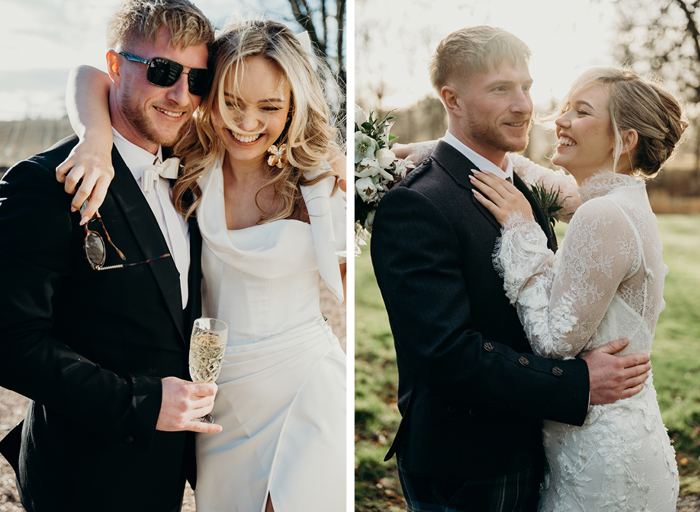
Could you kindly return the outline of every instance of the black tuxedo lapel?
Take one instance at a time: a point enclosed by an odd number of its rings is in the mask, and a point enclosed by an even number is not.
[[[470,191],[471,199],[476,207],[492,225],[500,231],[501,227],[491,213],[475,198],[471,192],[474,188],[469,178],[472,174],[471,170],[478,167],[460,152],[444,141],[440,141],[431,156],[452,178],[458,185]],[[548,239],[548,245],[555,252],[557,248],[556,236],[549,236],[549,229],[547,220],[530,189],[514,171],[513,176],[513,183],[526,197],[531,206],[536,220],[543,230]]]
[[[152,258],[170,252],[159,225],[131,172],[126,165],[115,147],[113,147],[112,160],[115,171],[115,176],[110,186],[109,191],[113,196],[117,205],[122,211],[127,223],[131,229],[138,244],[146,258]],[[186,344],[190,334],[185,335],[184,328],[184,319],[179,278],[179,273],[171,255],[167,265],[153,265],[147,264],[154,276],[173,319]]]
[[[190,268],[188,285],[189,291],[189,298],[186,313],[186,318],[185,333],[187,337],[190,334],[195,320],[202,316],[202,304],[200,291],[202,280],[201,263],[202,241],[196,218],[192,215],[188,220],[190,239]],[[184,340],[188,343],[188,337]]]
[[[476,199],[471,191],[474,189],[469,178],[472,174],[471,170],[478,167],[455,148],[441,140],[431,156],[452,178],[456,184],[469,191],[470,198],[476,208],[496,229],[500,231],[501,226],[489,211],[480,203]]]

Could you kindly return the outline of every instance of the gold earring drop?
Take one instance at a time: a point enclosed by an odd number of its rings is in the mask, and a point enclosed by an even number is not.
[[[279,148],[274,144],[269,147],[267,151],[270,155],[267,161],[268,165],[275,166],[279,168],[283,168],[287,163],[286,144],[282,144]]]

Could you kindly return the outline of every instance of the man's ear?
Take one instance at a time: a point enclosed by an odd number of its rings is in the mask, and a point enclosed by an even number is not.
[[[638,141],[638,133],[633,128],[621,133],[622,143],[622,149],[621,154],[631,154],[635,147]]]
[[[440,93],[441,98],[444,105],[448,112],[456,115],[460,115],[462,107],[459,101],[459,91],[453,87],[448,85],[446,85],[441,88]]]
[[[107,67],[107,71],[112,81],[115,82],[119,80],[121,76],[120,62],[119,55],[115,50],[110,49],[106,55]]]

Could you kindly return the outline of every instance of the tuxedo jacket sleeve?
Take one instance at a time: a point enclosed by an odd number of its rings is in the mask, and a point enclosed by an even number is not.
[[[67,344],[65,337],[55,335],[63,331],[62,324],[71,323],[78,331],[83,323],[88,329],[95,324],[89,316],[95,290],[89,286],[79,289],[85,282],[76,275],[76,267],[89,265],[84,255],[76,255],[76,248],[81,246],[86,231],[78,226],[79,212],[70,213],[71,196],[62,191],[63,185],[56,181],[53,159],[46,161],[35,159],[21,162],[9,171],[0,185],[0,266],[2,270],[0,300],[0,385],[27,396],[51,409],[76,419],[86,427],[108,437],[123,439],[130,436],[137,443],[148,446],[155,430],[162,395],[160,378],[153,376],[118,375],[94,362]],[[97,346],[102,342],[107,351],[106,326],[86,333]],[[112,301],[116,309],[125,297],[114,297]],[[64,303],[70,295],[77,299],[73,304]]]
[[[588,401],[588,372],[584,361],[555,361],[533,355],[517,318],[517,313],[505,297],[499,277],[490,260],[500,228],[491,215],[473,197],[468,177],[472,164],[444,143],[440,143],[435,154],[383,198],[375,219],[371,243],[373,265],[387,310],[396,347],[399,370],[399,408],[404,418],[389,456],[403,445],[404,465],[415,471],[469,476],[498,471],[496,467],[482,468],[488,458],[495,459],[496,448],[479,457],[485,439],[471,441],[467,456],[455,447],[464,446],[465,438],[500,434],[523,443],[538,442],[541,418],[579,425],[584,422]],[[533,456],[523,454],[523,464],[539,458],[539,447],[532,447]],[[494,439],[494,443],[508,444],[508,439]],[[513,455],[512,450],[505,449],[504,457]],[[508,462],[498,462],[507,472]]]

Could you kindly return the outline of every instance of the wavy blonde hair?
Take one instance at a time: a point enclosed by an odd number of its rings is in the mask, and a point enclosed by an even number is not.
[[[623,142],[621,133],[631,129],[637,132],[638,142],[629,155],[633,175],[646,179],[653,178],[659,171],[664,163],[672,156],[688,125],[683,112],[680,102],[655,79],[641,77],[629,69],[611,66],[590,68],[577,79],[554,113],[543,120],[552,121],[564,113],[569,107],[570,99],[594,83],[601,84],[609,94],[609,111],[614,139],[613,162],[613,172],[616,168],[623,150]]]
[[[258,205],[258,194],[266,187],[273,186],[275,198],[273,211],[264,211],[260,224],[286,218],[305,210],[299,186],[313,184],[330,176],[336,176],[333,192],[337,189],[337,176],[329,170],[308,181],[303,172],[323,169],[330,159],[340,154],[340,149],[335,140],[338,131],[330,125],[330,112],[327,104],[321,79],[324,64],[304,50],[295,35],[284,25],[270,20],[260,21],[247,20],[228,25],[216,38],[209,68],[214,70],[211,90],[203,98],[194,125],[173,150],[183,159],[183,170],[173,190],[174,201],[179,211],[188,217],[193,214],[202,194],[196,179],[211,169],[224,150],[215,130],[213,117],[216,106],[227,124],[235,126],[235,118],[230,114],[225,93],[235,94],[239,79],[245,71],[245,60],[255,56],[262,56],[278,66],[290,86],[290,117],[276,145],[287,144],[287,164],[282,168],[270,167],[267,181],[257,190],[255,200]],[[188,201],[188,189],[193,192],[194,198]],[[227,85],[233,86],[234,91],[226,90]],[[315,72],[312,62],[320,70]]]
[[[109,47],[119,50],[128,42],[141,41],[156,43],[160,27],[167,27],[170,32],[172,45],[184,48],[204,44],[211,46],[214,40],[214,31],[209,21],[197,7],[187,0],[125,0],[119,6],[109,23],[107,33],[107,43]]]

